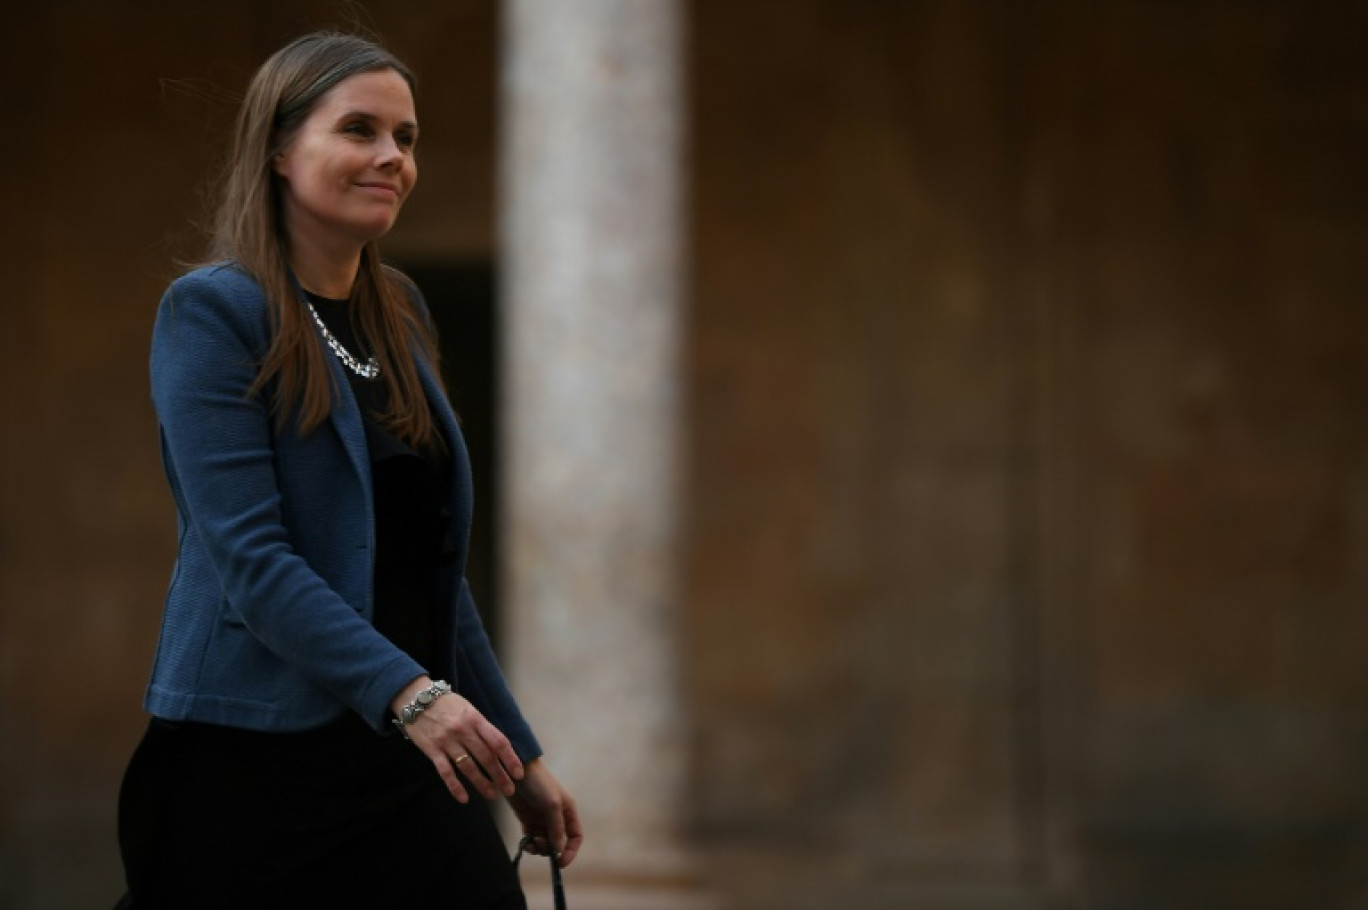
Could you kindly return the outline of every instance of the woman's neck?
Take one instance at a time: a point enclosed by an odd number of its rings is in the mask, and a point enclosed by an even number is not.
[[[337,299],[348,299],[359,268],[361,252],[359,247],[346,250],[327,249],[302,237],[294,237],[291,244],[290,265],[297,279],[304,289],[324,298]]]

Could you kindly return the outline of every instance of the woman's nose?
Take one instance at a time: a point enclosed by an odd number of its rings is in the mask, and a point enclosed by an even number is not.
[[[377,165],[382,168],[396,166],[402,162],[404,151],[392,137],[385,137],[379,140],[377,151]]]

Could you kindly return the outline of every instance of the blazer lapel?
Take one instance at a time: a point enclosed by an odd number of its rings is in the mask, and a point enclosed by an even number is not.
[[[360,408],[341,363],[329,355],[327,359],[333,376],[335,392],[334,406],[330,410],[329,418],[339,436],[350,461],[364,489],[366,502],[371,503],[373,494],[368,450]]]

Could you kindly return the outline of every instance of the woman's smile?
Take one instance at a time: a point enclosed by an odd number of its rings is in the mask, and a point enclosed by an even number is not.
[[[397,201],[399,197],[399,193],[398,188],[390,184],[379,182],[362,182],[355,185],[370,194],[389,201]]]

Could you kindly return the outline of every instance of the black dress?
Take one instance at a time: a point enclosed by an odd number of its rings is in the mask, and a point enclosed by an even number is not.
[[[487,806],[469,785],[470,802],[462,805],[450,795],[426,755],[396,733],[379,735],[351,711],[326,726],[302,732],[268,733],[197,723],[172,723],[154,718],[128,767],[120,797],[119,839],[133,906],[140,908],[292,908],[422,908],[510,910],[526,907],[516,874]],[[417,453],[370,418],[384,407],[383,384],[349,376],[365,415],[376,515],[375,626],[425,667],[436,667],[439,623],[434,570],[451,556],[444,504],[448,472],[444,457]],[[358,356],[363,351],[347,318],[346,303],[309,296],[317,311],[345,347]]]

